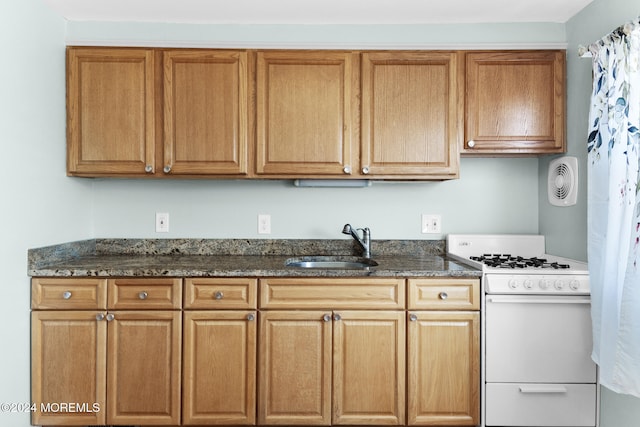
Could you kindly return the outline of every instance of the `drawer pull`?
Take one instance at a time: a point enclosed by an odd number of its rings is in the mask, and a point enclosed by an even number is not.
[[[113,321],[115,319],[115,315],[111,313],[108,313],[106,316],[106,320],[109,322]]]
[[[418,318],[417,315],[412,313],[412,314],[409,315],[409,320],[413,322],[416,321],[417,321]]]
[[[332,321],[331,320],[331,316],[329,314],[325,314],[323,317],[323,321],[326,322]]]
[[[216,291],[214,295],[214,296],[216,300],[220,300],[223,299],[224,295],[223,292],[219,291]]]
[[[439,294],[439,298],[442,300],[446,300],[448,298],[448,294],[445,292],[440,292]]]
[[[96,319],[97,321],[101,321],[104,320],[105,316],[103,313],[100,313],[96,314]]]
[[[336,313],[335,315],[334,313],[333,319],[336,321],[340,321],[341,319],[341,315]]]
[[[566,387],[562,386],[520,386],[518,390],[522,393],[549,393],[560,394],[567,393]]]
[[[247,320],[250,321],[254,321],[255,319],[255,315],[252,313],[251,313],[247,315]]]
[[[147,299],[148,295],[149,294],[145,291],[141,291],[138,295],[138,297],[140,300],[144,300]]]
[[[68,300],[72,297],[72,293],[69,291],[65,291],[62,295],[63,299]]]

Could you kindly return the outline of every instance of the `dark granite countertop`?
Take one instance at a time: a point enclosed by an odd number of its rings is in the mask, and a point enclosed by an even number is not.
[[[479,277],[482,273],[474,267],[446,258],[444,241],[416,240],[396,240],[374,241],[372,258],[380,265],[363,269],[307,269],[284,266],[287,259],[305,256],[356,256],[359,252],[351,240],[325,240],[197,239],[94,239],[29,250],[28,275],[33,276],[85,277],[90,276],[107,277],[140,276],[191,277],[364,277],[432,277],[436,276]]]

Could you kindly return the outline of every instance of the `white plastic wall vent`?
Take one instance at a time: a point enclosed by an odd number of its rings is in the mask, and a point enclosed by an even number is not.
[[[552,160],[549,166],[548,177],[548,199],[550,204],[563,207],[575,205],[577,201],[578,183],[578,164],[577,157],[565,156]]]

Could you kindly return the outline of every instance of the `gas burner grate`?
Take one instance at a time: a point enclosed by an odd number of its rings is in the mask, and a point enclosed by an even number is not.
[[[480,262],[490,267],[501,268],[521,269],[530,268],[568,269],[571,265],[554,262],[549,262],[546,258],[513,256],[510,254],[484,254],[481,256],[471,256],[469,259]]]

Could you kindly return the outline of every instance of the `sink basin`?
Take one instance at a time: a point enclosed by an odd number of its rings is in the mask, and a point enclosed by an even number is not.
[[[353,257],[320,256],[319,256],[308,256],[304,257],[300,257],[287,259],[284,266],[288,267],[312,269],[366,269],[370,267],[374,267],[379,264],[375,261],[367,258]]]

